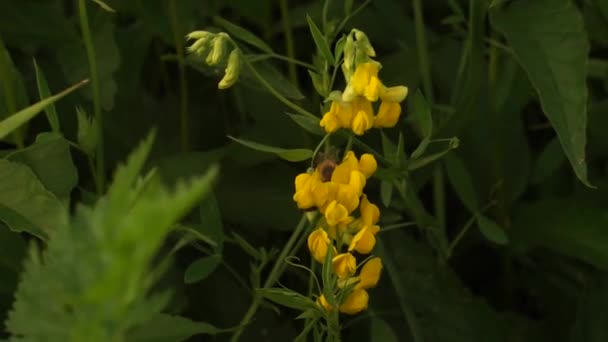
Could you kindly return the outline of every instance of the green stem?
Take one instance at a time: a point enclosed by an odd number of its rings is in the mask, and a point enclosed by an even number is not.
[[[433,169],[433,194],[435,214],[439,228],[443,237],[447,242],[446,221],[445,196],[445,187],[444,176],[442,167],[442,163],[438,163]]]
[[[100,84],[97,67],[95,50],[89,23],[85,0],[78,0],[80,25],[88,61],[92,85],[93,97],[94,115],[96,119],[98,128],[98,141],[96,155],[96,177],[95,177],[97,192],[103,194],[105,187],[105,168],[103,126],[104,128],[103,114],[101,109],[100,90]]]
[[[423,13],[421,0],[413,0],[413,4],[415,28],[416,42],[418,55],[418,59],[422,81],[424,90],[430,103],[434,103],[433,89],[432,84],[428,52],[428,48],[426,40]]]
[[[318,117],[288,99],[282,95],[277,91],[268,83],[251,64],[249,61],[245,60],[245,64],[249,67],[253,75],[268,91],[280,101],[288,107],[301,114],[313,118],[318,119]]]
[[[291,26],[288,6],[287,4],[287,0],[279,0],[279,4],[281,13],[283,28],[285,36],[286,43],[286,53],[288,57],[293,60],[295,59],[295,48],[292,29]],[[288,66],[289,75],[290,79],[293,84],[298,84],[298,80],[297,76],[296,65],[293,63],[289,63]]]
[[[173,33],[174,40],[178,63],[179,75],[179,81],[180,87],[179,91],[180,103],[180,137],[182,151],[187,151],[189,147],[189,129],[188,106],[188,93],[185,74],[185,63],[183,39],[179,29],[179,24],[176,7],[176,0],[169,0],[169,10],[170,22]]]
[[[256,62],[262,60],[268,59],[269,58],[273,58],[291,63],[297,65],[304,67],[311,70],[316,70],[316,67],[314,65],[301,61],[297,59],[279,54],[273,53],[266,53],[268,54],[263,54],[245,55],[245,58],[250,62]]]
[[[296,246],[298,241],[308,226],[306,214],[303,214],[301,219],[291,236],[280,253],[274,265],[262,287],[264,289],[273,286],[279,278],[284,270],[285,259],[293,255],[295,251],[294,246]],[[252,302],[247,312],[246,312],[237,329],[230,339],[231,342],[237,342],[247,326],[255,314],[262,301],[262,297],[256,291]]]
[[[316,157],[320,149],[331,134],[332,133],[327,133],[324,137],[319,143],[316,147],[313,153],[311,160],[311,168],[313,168],[316,160]]]

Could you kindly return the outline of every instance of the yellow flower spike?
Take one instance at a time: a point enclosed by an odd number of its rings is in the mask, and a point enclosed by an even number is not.
[[[368,130],[372,123],[364,111],[358,111],[353,120],[352,125],[352,131],[357,135],[362,135]]]
[[[344,313],[353,315],[358,313],[368,308],[369,296],[366,290],[362,289],[355,289],[350,295],[342,304],[339,308],[339,311]]]
[[[389,102],[383,101],[380,106],[377,114],[375,118],[373,123],[374,127],[379,128],[389,128],[395,126],[399,119],[401,112],[401,105],[396,102]]]
[[[344,221],[348,218],[348,212],[345,206],[341,204],[334,200],[327,207],[325,211],[325,217],[328,225],[332,226]]]
[[[326,133],[333,133],[337,131],[340,127],[338,120],[338,118],[331,112],[326,112],[320,122],[320,126],[323,127]]]
[[[377,169],[377,163],[373,155],[369,154],[363,154],[360,158],[359,165],[359,169],[367,179],[368,178],[370,177],[374,174]]]
[[[345,279],[351,277],[355,273],[356,269],[356,259],[352,254],[348,253],[343,253],[335,256],[332,260],[332,267],[335,273],[339,279]]]
[[[361,220],[364,226],[372,226],[376,224],[379,220],[380,214],[379,208],[368,200],[366,195],[362,196],[360,208],[361,216]]]
[[[296,177],[295,182],[295,194],[293,195],[293,199],[297,204],[299,209],[306,209],[311,208],[314,204],[313,196],[311,194],[311,189],[313,182],[313,175],[306,173],[302,173]]]
[[[398,103],[403,101],[407,97],[408,93],[408,88],[405,86],[394,86],[392,87],[387,87],[381,92],[380,97],[382,101],[391,102],[396,102]]]
[[[328,249],[331,242],[326,231],[322,228],[318,228],[310,234],[307,240],[308,246],[312,256],[316,261],[320,263],[324,263],[325,258]]]
[[[354,250],[362,254],[369,254],[373,249],[376,243],[376,239],[375,236],[379,230],[378,226],[366,226],[358,232],[352,239],[349,245],[348,251],[352,251]]]
[[[316,302],[317,302],[317,306],[318,305],[327,311],[331,311],[333,309],[331,305],[327,300],[323,294],[321,294],[318,298]]]
[[[357,289],[368,289],[376,286],[379,280],[381,272],[383,267],[381,259],[378,257],[374,257],[366,262],[363,266],[360,272],[359,277],[359,282],[356,286]]]

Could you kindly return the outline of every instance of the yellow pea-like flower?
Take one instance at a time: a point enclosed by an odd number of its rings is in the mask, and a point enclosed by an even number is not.
[[[358,313],[368,308],[369,296],[366,290],[362,289],[355,289],[344,302],[340,305],[339,310],[344,313],[353,315]]]
[[[359,169],[364,175],[367,178],[371,177],[371,175],[373,175],[377,169],[377,163],[375,159],[372,154],[363,154],[360,158],[359,165]]]
[[[380,214],[379,208],[368,200],[366,195],[362,196],[360,208],[361,216],[361,221],[363,222],[363,226],[372,226],[376,224],[379,220]]]
[[[293,199],[297,204],[298,208],[302,209],[306,209],[311,208],[314,204],[313,197],[311,193],[311,189],[314,181],[313,175],[306,173],[302,173],[296,177],[295,182],[295,194],[293,195]]]
[[[340,127],[338,120],[338,119],[335,114],[330,111],[330,112],[325,113],[323,117],[320,121],[320,126],[324,128],[327,133],[333,133],[339,129]]]
[[[392,87],[388,87],[383,90],[380,95],[382,101],[399,103],[403,101],[407,97],[408,93],[408,88],[405,86],[394,86]]]
[[[318,305],[327,311],[331,311],[333,309],[331,305],[327,300],[323,294],[321,294],[318,298],[316,302],[317,302],[317,306]]]
[[[344,279],[350,277],[355,273],[356,269],[356,260],[354,256],[350,253],[342,253],[335,256],[332,260],[332,267],[335,273],[339,279]]]
[[[362,254],[369,254],[373,249],[376,243],[376,239],[375,236],[379,230],[378,226],[366,226],[358,232],[352,239],[349,245],[348,251],[352,251],[354,250]]]
[[[341,204],[334,200],[329,204],[325,210],[325,218],[328,225],[332,226],[344,221],[348,218],[348,212],[345,206]]]
[[[318,228],[310,234],[307,240],[309,251],[310,249],[311,254],[316,261],[320,263],[324,262],[327,252],[331,242],[326,231],[322,228]]]
[[[364,111],[358,111],[353,120],[352,125],[352,131],[357,135],[363,135],[372,125],[368,117],[365,113]]]
[[[383,267],[381,259],[378,257],[374,257],[366,262],[363,266],[358,277],[359,281],[355,288],[368,289],[376,286],[379,280],[381,272]]]
[[[387,128],[392,127],[396,125],[399,119],[401,112],[401,105],[397,102],[389,102],[383,101],[380,106],[377,114],[375,118],[373,123],[374,127],[379,128]]]

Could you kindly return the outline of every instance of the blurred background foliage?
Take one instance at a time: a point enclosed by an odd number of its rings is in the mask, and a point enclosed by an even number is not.
[[[458,137],[461,145],[444,159],[413,171],[407,184],[415,199],[444,224],[449,240],[458,242],[446,257],[428,240],[423,227],[380,232],[379,252],[387,266],[367,312],[344,320],[344,341],[606,341],[608,337],[608,166],[608,2],[601,0],[421,1],[382,0],[372,0],[344,28],[364,30],[377,50],[385,84],[407,84],[412,95],[419,88],[431,104],[435,139]],[[165,311],[226,329],[238,323],[251,301],[251,267],[280,249],[298,222],[299,213],[292,198],[294,176],[308,168],[306,163],[290,163],[232,142],[228,135],[286,148],[314,148],[320,138],[303,130],[285,112],[290,111],[246,74],[228,92],[216,89],[224,69],[202,67],[183,55],[186,33],[199,29],[222,31],[222,18],[249,29],[279,53],[286,53],[287,34],[293,35],[295,57],[309,62],[316,53],[306,20],[306,13],[319,23],[323,2],[299,0],[105,0],[115,13],[89,2],[88,11],[99,77],[106,179],[110,182],[114,168],[156,126],[158,134],[147,164],[156,166],[164,184],[205,172],[213,162],[222,167],[213,193],[183,222],[187,229],[172,232],[160,254],[173,254],[173,262],[157,286],[174,290]],[[76,2],[59,0],[0,1],[0,114],[12,113],[39,100],[34,60],[45,75],[52,94],[90,76]],[[44,187],[63,203],[94,202],[95,183],[84,155],[62,138],[52,135],[42,114],[3,143],[3,157],[33,170],[23,184]],[[0,318],[11,308],[29,239],[44,239],[45,232],[12,233],[10,217],[0,211]],[[281,93],[320,116],[320,98],[314,91],[305,68],[293,73],[286,62],[265,60],[258,65]],[[291,341],[303,328],[292,310],[266,305],[259,311],[242,340]],[[78,140],[76,107],[94,113],[90,85],[56,103],[62,133],[70,141]],[[381,226],[413,221],[412,204],[390,196],[377,179],[371,181],[368,192],[374,203],[383,203]],[[417,147],[422,134],[413,115],[417,111],[410,96],[399,126],[383,133],[394,142],[401,131],[409,154]],[[53,226],[53,199],[41,211],[23,209],[35,226]],[[13,180],[0,175],[0,209],[22,192]],[[305,273],[289,267],[280,284],[304,292],[308,283]],[[189,229],[201,232],[215,242],[212,248],[183,233]],[[342,19],[344,2],[332,0],[328,18]],[[382,152],[382,136],[376,131],[365,136],[366,143]],[[193,336],[190,340],[228,340],[229,334]],[[179,337],[157,337],[159,341],[179,341]],[[426,46],[421,46],[420,27],[424,28]],[[305,265],[309,258],[303,250],[299,255]],[[162,332],[163,324],[149,325]]]

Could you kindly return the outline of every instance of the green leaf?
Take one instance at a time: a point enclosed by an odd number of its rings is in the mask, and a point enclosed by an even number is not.
[[[478,210],[479,206],[473,182],[469,173],[461,159],[456,154],[447,154],[444,160],[449,181],[461,201],[470,212],[475,212]]]
[[[319,124],[320,120],[318,118],[314,118],[298,114],[287,113],[288,116],[301,127],[311,133],[316,135],[323,136],[326,134]]]
[[[133,342],[178,342],[183,341],[197,334],[203,334],[214,335],[224,331],[208,323],[202,322],[196,322],[185,317],[161,313],[156,315],[142,325],[132,330],[128,335],[126,341]]]
[[[191,263],[186,270],[184,274],[184,282],[187,284],[191,284],[206,279],[220,264],[223,257],[219,254],[214,254],[207,257],[200,258]]]
[[[344,47],[346,43],[346,35],[342,35],[337,41],[335,44],[334,53],[335,58],[335,62],[334,66],[338,64],[341,58],[344,51]]]
[[[381,181],[380,186],[380,192],[381,200],[384,206],[384,207],[389,208],[392,199],[393,187],[392,183],[388,181]]]
[[[307,14],[307,20],[309,27],[311,33],[316,46],[318,50],[326,61],[327,61],[329,65],[334,65],[334,58],[330,49],[327,41],[324,35],[319,29],[311,18]]]
[[[313,300],[294,291],[288,289],[280,288],[261,288],[256,290],[262,297],[269,300],[286,307],[303,311],[309,309],[315,309],[317,306]]]
[[[394,331],[388,323],[382,319],[374,315],[371,320],[371,330],[370,335],[371,337],[370,342],[395,342],[399,341]]]
[[[534,166],[531,177],[531,182],[538,184],[554,173],[565,160],[565,156],[562,149],[558,138],[555,138],[545,146],[537,160]]]
[[[5,210],[1,218],[13,231],[24,231],[44,239],[51,232],[59,228],[64,222],[67,210],[57,198],[43,186],[31,169],[22,164],[0,159],[0,205],[12,211],[12,213]]]
[[[114,13],[116,11],[102,0],[91,0],[98,5],[103,9],[106,11]]]
[[[582,294],[579,300],[575,323],[572,328],[569,341],[574,342],[601,342],[608,341],[608,329],[606,329],[608,322],[608,277],[601,275],[589,284]]]
[[[272,49],[265,42],[249,31],[224,19],[220,17],[214,17],[213,19],[216,24],[222,27],[231,35],[240,40],[258,48],[268,53],[273,53]]]
[[[88,83],[88,80],[84,80],[76,84],[57,94],[40,101],[12,115],[6,119],[0,122],[0,139],[4,138],[16,129],[30,120],[49,105],[57,101],[75,90]]]
[[[252,149],[264,152],[274,153],[281,158],[289,161],[294,162],[306,160],[311,158],[313,154],[313,151],[309,149],[284,149],[265,145],[254,142],[249,141],[228,136],[231,139],[239,143]]]
[[[512,243],[525,247],[542,247],[572,257],[577,258],[604,270],[608,270],[608,251],[606,247],[608,243],[608,213],[602,205],[591,199],[579,198],[565,198],[561,199],[548,199],[533,203],[522,204],[515,213],[513,220],[513,227],[510,233]]]
[[[71,192],[78,182],[78,174],[73,162],[68,141],[60,135],[55,133],[42,133],[37,136],[35,143],[25,148],[12,153],[7,156],[8,160],[22,163],[30,167],[35,174],[45,187],[59,198],[63,200],[68,200]]]
[[[43,72],[39,67],[34,58],[34,65],[38,90],[39,94],[40,100],[43,100],[51,96],[51,93],[49,89],[48,84],[46,77]],[[57,112],[54,104],[50,104],[45,110],[47,118],[51,127],[54,132],[60,132],[60,125]]]
[[[412,159],[416,159],[423,155],[430,142],[433,126],[430,107],[420,90],[417,90],[413,97],[413,104],[415,109],[411,119],[415,122],[422,135],[422,140],[411,156]]]
[[[480,231],[488,240],[500,245],[504,245],[508,243],[509,240],[505,232],[496,222],[485,216],[481,214],[477,214],[476,218]]]
[[[325,97],[327,93],[327,91],[325,88],[324,82],[323,81],[321,75],[320,75],[314,71],[310,70],[307,70],[313,84],[314,89],[318,92],[317,93],[323,97]]]
[[[212,239],[216,244],[215,251],[220,254],[223,250],[224,238],[223,226],[219,207],[215,196],[212,192],[202,201],[199,207],[199,213],[201,221],[201,225],[197,226],[202,234]]]
[[[99,140],[99,130],[98,126],[97,121],[94,116],[88,116],[81,107],[76,107],[78,128],[77,134],[78,144],[81,148],[88,156],[92,157],[96,152],[96,148],[98,144]]]
[[[541,0],[532,2],[518,0],[500,9],[496,8],[490,12],[494,27],[505,35],[510,44],[512,50],[521,65],[528,75],[532,84],[538,92],[543,110],[554,128],[573,169],[580,181],[589,187],[585,155],[587,112],[587,99],[586,72],[589,50],[589,45],[581,14],[571,0]]]

